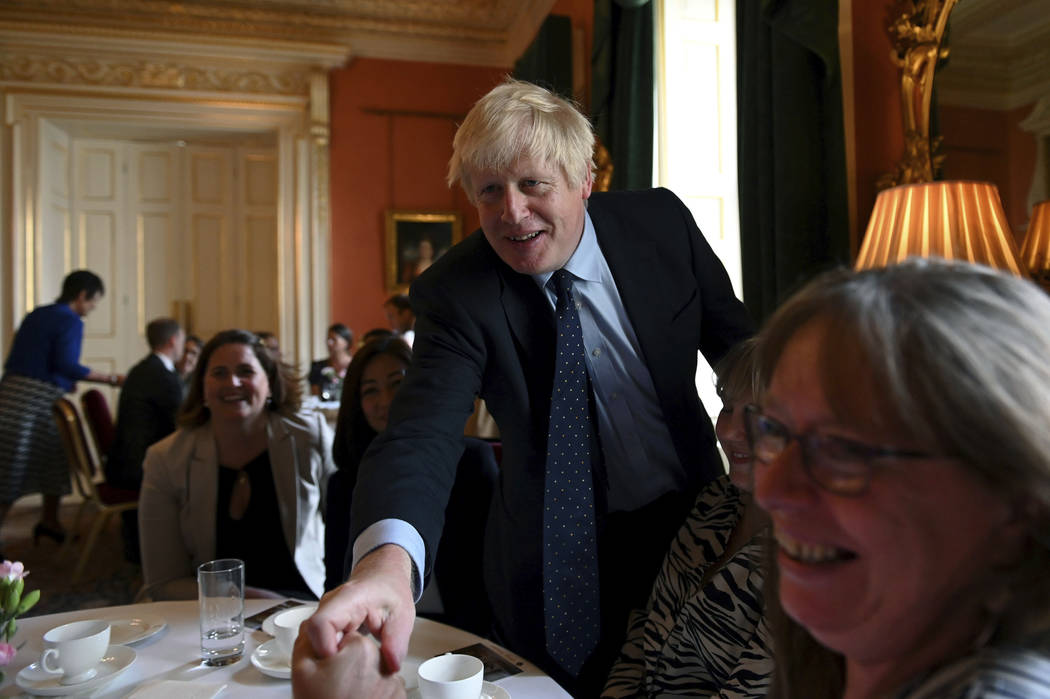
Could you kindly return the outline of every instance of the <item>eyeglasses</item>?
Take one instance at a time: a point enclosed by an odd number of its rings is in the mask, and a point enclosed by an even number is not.
[[[757,405],[749,405],[744,408],[746,434],[755,460],[765,465],[780,456],[792,441],[798,441],[801,448],[803,467],[810,478],[821,487],[828,491],[839,495],[856,496],[862,495],[868,488],[874,468],[873,461],[883,459],[930,459],[932,455],[922,452],[869,445],[839,437],[816,434],[795,434],[780,422],[762,413]]]

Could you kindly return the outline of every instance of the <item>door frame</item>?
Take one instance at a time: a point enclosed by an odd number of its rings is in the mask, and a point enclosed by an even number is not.
[[[2,166],[0,185],[10,197],[9,215],[0,219],[5,243],[0,251],[0,267],[7,282],[0,284],[0,354],[5,355],[15,328],[25,314],[43,301],[36,286],[36,243],[39,233],[38,155],[41,120],[76,125],[90,133],[93,124],[110,128],[116,123],[134,129],[162,129],[168,132],[184,131],[188,139],[199,133],[268,134],[274,138],[277,154],[277,239],[279,333],[285,358],[298,364],[324,352],[323,339],[330,315],[327,120],[320,129],[311,108],[311,97],[327,105],[326,80],[313,80],[310,87],[324,89],[324,96],[254,96],[247,100],[196,95],[158,96],[74,93],[36,88],[8,88],[4,90],[4,133],[0,148]]]

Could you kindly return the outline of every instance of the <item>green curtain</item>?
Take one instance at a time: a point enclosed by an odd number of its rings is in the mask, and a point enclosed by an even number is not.
[[[611,190],[649,189],[652,185],[653,141],[653,96],[654,76],[653,3],[648,0],[594,0],[594,48],[592,58],[592,92],[591,111],[596,133],[609,151],[614,166]]]
[[[737,0],[738,170],[744,300],[756,320],[763,320],[796,288],[822,270],[849,262],[849,234],[845,150],[837,28],[838,0]]]
[[[572,54],[572,39],[571,20],[568,16],[549,15],[541,26],[536,37],[521,57],[515,64],[513,72],[514,77],[540,85],[571,99],[573,95]]]

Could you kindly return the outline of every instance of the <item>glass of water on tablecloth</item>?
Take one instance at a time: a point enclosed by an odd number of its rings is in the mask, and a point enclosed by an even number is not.
[[[198,568],[201,654],[205,664],[214,666],[234,663],[242,657],[244,649],[243,611],[244,607],[244,562],[238,559],[219,559],[201,564]]]

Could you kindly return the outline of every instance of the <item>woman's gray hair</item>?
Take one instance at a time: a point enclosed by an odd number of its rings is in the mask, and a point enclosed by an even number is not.
[[[921,450],[954,460],[975,473],[1030,520],[1030,541],[1023,559],[1010,569],[994,571],[996,586],[1008,591],[1009,600],[988,600],[997,640],[1050,630],[1050,598],[1045,591],[1045,581],[1050,578],[1050,304],[1050,298],[1034,283],[977,265],[933,259],[911,259],[895,266],[859,272],[835,271],[817,278],[778,309],[764,328],[759,349],[759,374],[767,383],[785,347],[802,328],[818,321],[824,334],[816,364],[821,368],[821,386],[832,411],[850,421],[873,422],[900,430]]]
[[[471,203],[478,200],[470,179],[473,174],[486,170],[501,172],[510,168],[522,155],[559,167],[570,186],[577,189],[593,172],[594,134],[590,123],[574,104],[550,91],[531,83],[508,78],[476,102],[455,134],[447,178],[448,185],[453,186],[458,180]]]

